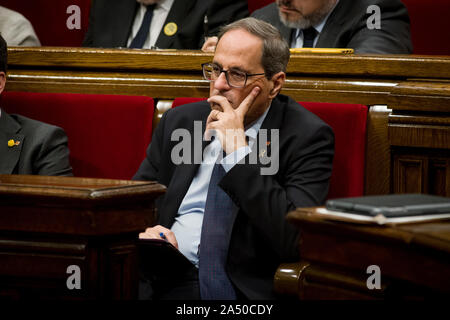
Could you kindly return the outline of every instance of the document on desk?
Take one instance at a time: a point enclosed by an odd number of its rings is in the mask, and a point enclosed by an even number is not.
[[[436,220],[450,219],[450,198],[429,195],[417,194],[399,194],[395,195],[370,196],[349,198],[334,199],[327,201],[325,208],[317,208],[316,213],[334,220],[346,221],[357,223],[392,224],[415,223]]]
[[[162,239],[139,239],[137,244],[140,263],[144,271],[159,275],[163,274],[168,275],[176,274],[189,268],[193,267],[193,265],[180,251],[167,241]]]

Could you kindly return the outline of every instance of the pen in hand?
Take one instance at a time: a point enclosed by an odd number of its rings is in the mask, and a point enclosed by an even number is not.
[[[162,232],[160,232],[159,235],[161,238],[167,241],[167,239],[164,233]]]

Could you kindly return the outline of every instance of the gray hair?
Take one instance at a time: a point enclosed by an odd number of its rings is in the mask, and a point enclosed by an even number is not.
[[[275,74],[281,71],[286,72],[287,66],[290,56],[289,46],[278,30],[270,24],[264,21],[256,19],[252,17],[248,17],[234,22],[222,27],[218,35],[219,42],[223,35],[229,31],[239,29],[243,29],[251,34],[256,36],[263,41],[263,49],[261,63],[266,75],[266,78],[270,79]]]

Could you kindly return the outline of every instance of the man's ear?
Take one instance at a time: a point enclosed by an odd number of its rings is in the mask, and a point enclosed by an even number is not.
[[[0,95],[3,91],[6,83],[6,76],[4,72],[0,72]]]
[[[276,97],[281,90],[283,86],[286,79],[286,74],[283,72],[281,71],[273,75],[272,80],[273,86],[269,93],[269,98],[272,99]]]

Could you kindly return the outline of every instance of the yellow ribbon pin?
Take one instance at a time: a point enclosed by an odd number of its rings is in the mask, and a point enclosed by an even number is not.
[[[178,28],[177,24],[173,22],[170,22],[165,25],[164,30],[165,35],[170,36],[172,36],[177,32]]]
[[[13,139],[9,139],[7,145],[8,143],[8,147],[11,147],[9,148],[16,146],[18,146],[20,143],[20,141],[14,141]]]

